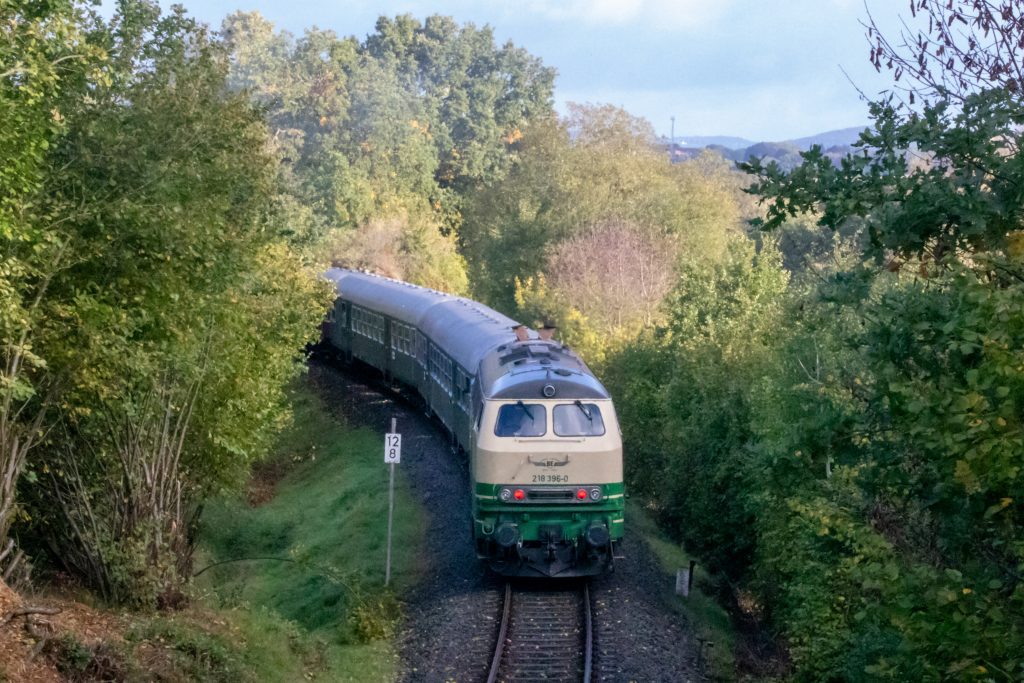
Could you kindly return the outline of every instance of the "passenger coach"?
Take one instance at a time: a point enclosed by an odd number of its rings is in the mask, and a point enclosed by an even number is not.
[[[472,492],[472,526],[478,556],[503,575],[579,576],[609,570],[623,535],[622,447],[618,422],[610,396],[578,356],[564,346],[475,301],[370,274],[334,268],[325,275],[337,285],[338,299],[324,326],[324,339],[347,359],[355,359],[380,370],[386,381],[401,383],[414,390],[469,455]]]

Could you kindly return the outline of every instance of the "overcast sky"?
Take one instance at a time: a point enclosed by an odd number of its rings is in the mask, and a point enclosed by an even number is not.
[[[560,110],[566,101],[616,104],[651,121],[659,133],[668,135],[673,115],[677,139],[690,135],[733,135],[756,140],[783,140],[868,123],[867,108],[856,88],[873,97],[890,85],[888,74],[877,75],[867,60],[869,49],[861,23],[867,16],[862,0],[376,0],[182,0],[194,16],[217,27],[222,17],[236,9],[257,10],[278,26],[296,34],[313,25],[362,38],[372,31],[377,16],[409,13],[421,18],[435,13],[449,15],[461,22],[492,25],[499,41],[512,40],[558,70],[555,95]],[[906,0],[867,0],[880,26],[895,29],[898,13],[906,13]]]

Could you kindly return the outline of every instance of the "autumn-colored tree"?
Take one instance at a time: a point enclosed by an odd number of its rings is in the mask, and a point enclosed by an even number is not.
[[[866,26],[871,48],[870,58],[877,71],[884,69],[892,72],[897,88],[907,91],[912,104],[916,94],[929,99],[951,99],[960,103],[970,94],[995,88],[1005,89],[1019,99],[1024,95],[1024,6],[1016,0],[908,0],[913,21],[895,36],[882,31],[870,15]]]
[[[325,260],[358,264],[383,272],[396,267],[391,251],[402,252],[402,275],[421,283],[461,292],[466,286],[465,265],[453,249],[462,221],[462,196],[468,188],[506,173],[515,158],[514,144],[535,118],[550,114],[553,72],[523,50],[512,45],[496,46],[491,29],[458,24],[448,17],[432,16],[422,22],[407,15],[378,20],[375,32],[362,41],[312,29],[297,39],[275,28],[257,13],[236,13],[226,18],[222,30],[232,50],[232,83],[265,106],[283,164],[281,173],[289,190],[279,200],[301,224],[312,221],[313,242],[326,237]],[[365,245],[379,242],[382,226],[401,229],[376,257]],[[339,253],[336,248],[362,244],[358,254]]]
[[[461,234],[462,249],[467,259],[476,295],[503,310],[514,310],[516,282],[545,273],[549,254],[562,242],[600,226],[617,223],[629,225],[654,243],[671,242],[673,262],[722,255],[728,233],[741,231],[734,189],[720,182],[718,169],[704,163],[672,165],[650,143],[654,136],[650,124],[615,107],[572,105],[567,118],[533,126],[517,145],[519,160],[508,175],[473,192],[467,207],[465,226]]]

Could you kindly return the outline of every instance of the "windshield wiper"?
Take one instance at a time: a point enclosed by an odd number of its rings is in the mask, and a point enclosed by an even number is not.
[[[575,406],[579,408],[579,409],[589,421],[593,422],[593,418],[592,414],[590,410],[584,406],[580,400],[576,400],[574,403]]]
[[[518,400],[516,404],[518,407],[522,409],[529,419],[534,423],[535,419],[531,412],[525,405],[522,400]]]

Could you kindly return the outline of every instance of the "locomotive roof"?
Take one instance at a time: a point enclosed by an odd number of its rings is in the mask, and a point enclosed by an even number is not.
[[[531,339],[524,342],[514,342],[501,345],[485,357],[480,368],[480,379],[484,396],[493,399],[610,399],[608,392],[580,358],[565,346],[557,342]]]

